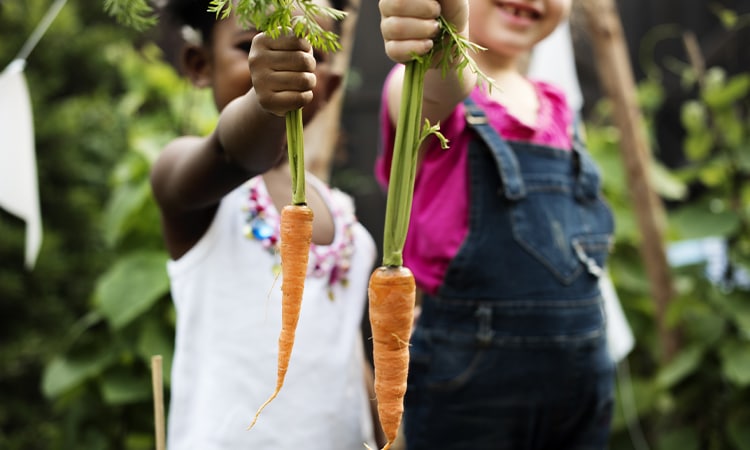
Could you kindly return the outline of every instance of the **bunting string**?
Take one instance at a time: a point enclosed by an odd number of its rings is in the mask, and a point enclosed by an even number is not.
[[[24,44],[14,60],[18,61],[26,61],[33,50],[44,35],[66,2],[68,0],[56,0],[50,7],[40,22]]]

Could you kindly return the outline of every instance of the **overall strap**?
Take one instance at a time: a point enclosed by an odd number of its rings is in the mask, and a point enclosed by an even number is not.
[[[474,129],[490,150],[495,160],[504,190],[504,197],[510,200],[518,200],[523,198],[526,194],[526,192],[518,161],[510,147],[500,136],[490,124],[483,110],[474,101],[467,97],[464,101],[465,109],[465,113],[467,124]]]
[[[580,114],[576,114],[573,126],[573,146],[575,170],[576,176],[575,195],[576,199],[580,201],[589,200],[597,198],[600,188],[600,175],[597,167],[586,149],[582,128],[583,124]]]

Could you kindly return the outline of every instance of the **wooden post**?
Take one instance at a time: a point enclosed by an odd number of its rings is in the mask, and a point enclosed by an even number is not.
[[[162,355],[156,355],[151,357],[152,371],[152,383],[154,410],[155,436],[156,446],[156,450],[166,450],[165,416],[165,412],[163,396],[163,384]]]
[[[627,185],[641,235],[640,250],[650,284],[651,294],[656,304],[656,317],[661,345],[662,358],[668,362],[678,350],[678,333],[665,324],[668,305],[674,295],[671,272],[666,256],[663,233],[666,217],[661,200],[654,191],[650,177],[651,151],[636,96],[637,91],[621,22],[614,0],[583,0],[581,4],[594,51],[599,79],[605,93],[612,103],[615,123],[620,132],[621,154],[626,171]]]
[[[339,144],[341,115],[346,87],[346,75],[349,70],[360,5],[360,0],[349,0],[346,10],[347,15],[342,24],[340,39],[342,49],[334,55],[332,63],[332,72],[344,75],[344,80],[341,86],[337,89],[324,107],[304,129],[305,149],[305,164],[308,170],[323,181],[328,182],[330,177],[331,168],[335,151]]]

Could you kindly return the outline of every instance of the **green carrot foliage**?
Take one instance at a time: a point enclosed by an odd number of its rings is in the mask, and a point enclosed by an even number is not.
[[[156,18],[153,14],[153,11],[147,0],[104,0],[104,9],[108,14],[116,19],[119,23],[138,30],[144,30],[152,26],[156,23]]]
[[[314,48],[326,51],[335,51],[341,49],[336,33],[323,29],[317,19],[327,17],[336,20],[342,20],[345,16],[344,12],[336,9],[318,4],[310,0],[240,0],[236,2],[229,0],[212,0],[208,10],[217,14],[217,17],[227,18],[233,10],[243,27],[253,27],[258,30],[263,31],[275,38],[282,33],[292,32],[298,37],[303,37],[309,41]]]
[[[211,0],[207,11],[214,13],[220,18],[226,19],[233,11],[241,26],[266,32],[273,37],[277,37],[282,33],[293,32],[296,36],[306,38],[314,48],[325,51],[336,51],[340,49],[338,34],[323,28],[317,20],[321,18],[330,18],[337,21],[344,20],[346,13],[331,7],[318,4],[311,0]],[[104,0],[104,10],[122,24],[137,30],[144,30],[156,24],[157,18],[148,0]]]
[[[456,31],[455,26],[448,22],[441,16],[437,18],[440,26],[440,32],[437,39],[438,44],[431,54],[440,53],[438,64],[445,78],[449,70],[455,70],[460,77],[466,68],[477,75],[479,84],[485,84],[488,89],[496,87],[494,81],[488,77],[480,70],[475,61],[471,58],[471,54],[480,52],[485,50],[485,48],[470,41]]]

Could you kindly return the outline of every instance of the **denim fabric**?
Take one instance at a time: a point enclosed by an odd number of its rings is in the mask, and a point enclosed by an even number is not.
[[[467,120],[478,135],[469,148],[471,201],[468,236],[449,268],[438,295],[423,297],[422,311],[411,340],[409,383],[405,402],[404,431],[408,450],[435,449],[503,449],[598,450],[606,448],[613,403],[614,365],[607,351],[604,312],[598,284],[608,253],[614,226],[611,212],[600,196],[600,175],[578,138],[572,151],[504,141],[487,123],[482,111],[467,100]]]

